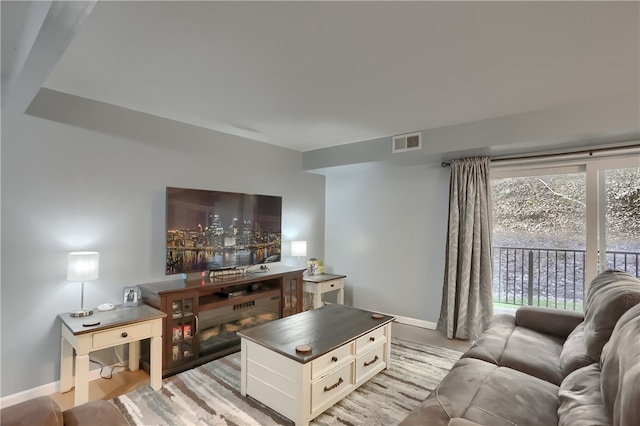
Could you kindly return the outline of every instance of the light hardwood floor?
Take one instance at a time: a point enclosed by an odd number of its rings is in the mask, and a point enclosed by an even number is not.
[[[141,386],[149,385],[149,375],[142,370],[132,372],[128,370],[117,369],[115,374],[109,379],[102,378],[94,380],[89,383],[89,401],[101,400],[109,400],[125,394],[136,389]],[[75,391],[74,387],[71,391],[64,393],[55,393],[50,395],[60,406],[63,411],[74,406]]]
[[[438,331],[397,323],[394,322],[392,328],[392,336],[403,339],[442,347],[463,352],[467,351],[471,347],[471,343],[467,340],[454,339],[450,340],[442,333]]]
[[[141,386],[149,385],[149,376],[142,369],[135,372],[118,369],[119,373],[113,375],[111,379],[98,379],[90,382],[89,389],[89,400],[92,401],[100,399],[108,400],[127,393]],[[444,335],[437,331],[397,323],[393,323],[392,328],[392,336],[407,340],[439,346],[463,352],[467,350],[471,345],[470,341],[458,340],[449,340]],[[59,404],[63,410],[73,407],[74,399],[74,389],[64,394],[58,393],[49,395]]]

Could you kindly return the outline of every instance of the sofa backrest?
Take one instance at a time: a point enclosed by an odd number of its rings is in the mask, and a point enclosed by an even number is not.
[[[584,327],[584,336],[587,355],[596,362],[600,359],[603,346],[607,343],[619,318],[632,307],[640,303],[640,280],[629,273],[618,271],[608,270],[598,275],[592,282],[586,299]]]
[[[626,312],[618,321],[609,341],[602,350],[601,362],[601,391],[604,405],[611,424],[615,426],[632,425],[640,425],[640,303]]]

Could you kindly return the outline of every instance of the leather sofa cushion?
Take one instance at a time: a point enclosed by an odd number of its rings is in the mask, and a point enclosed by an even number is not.
[[[463,418],[454,418],[449,422],[448,426],[483,426],[479,424]]]
[[[517,327],[512,334],[506,346],[499,365],[511,368],[549,382],[559,386],[562,381],[563,377],[562,371],[560,365],[560,356],[563,347],[564,339],[551,335],[539,333],[530,329],[522,327]]]
[[[63,412],[64,426],[80,426],[84,425],[99,426],[128,426],[129,424],[118,408],[111,402],[103,400],[98,400],[85,403],[81,405],[72,408]]]
[[[515,319],[512,315],[503,314],[501,315],[495,315],[490,321],[484,332],[468,351],[463,354],[462,358],[473,358],[483,360],[496,365],[500,365],[499,360],[511,335],[516,328]]]
[[[428,424],[430,426],[450,426],[452,419],[461,419],[461,413],[456,413],[449,400],[445,397],[440,398],[435,396],[436,389],[423,402],[398,424],[398,426],[424,426]]]
[[[516,321],[514,317],[509,315],[498,315],[493,317],[484,333],[462,357],[479,359],[499,366],[512,368],[557,385],[559,385],[564,377],[560,365],[560,355],[563,348],[564,338],[542,333],[528,328],[516,326]]]
[[[63,419],[62,412],[58,404],[54,400],[47,396],[41,396],[8,407],[2,408],[0,415],[2,426],[31,426],[35,425],[42,426],[59,426],[63,424]]]
[[[560,357],[560,366],[564,377],[566,378],[569,374],[578,369],[594,363],[594,361],[590,358],[586,352],[586,348],[584,340],[584,324],[582,323],[577,326],[564,343]]]
[[[562,383],[559,392],[559,406],[558,410],[559,426],[581,425],[600,426],[609,425],[609,421],[605,412],[602,402],[602,396],[600,390],[600,368],[598,364],[594,363],[576,370],[568,375]]]
[[[602,352],[601,363],[601,390],[606,413],[611,424],[615,426],[640,425],[640,303],[626,312],[619,320],[613,332],[610,340],[605,346]]]
[[[585,312],[588,311],[589,307],[593,302],[594,296],[602,289],[610,285],[611,284],[625,279],[628,275],[627,272],[610,269],[604,271],[600,273],[593,279],[589,285],[587,294],[585,300]]]
[[[605,271],[596,277],[592,282],[593,289],[590,289],[585,309],[584,334],[587,355],[595,361],[599,360],[603,346],[607,343],[618,320],[626,311],[640,302],[640,280],[627,273],[614,271]]]
[[[399,424],[403,426],[423,426],[428,418],[428,425],[449,425],[451,420],[458,418],[484,425],[509,426],[516,424],[520,426],[548,424],[557,424],[558,386],[518,371],[471,358],[465,358],[458,361],[436,390],[416,409]],[[459,419],[458,424],[466,424]]]
[[[85,403],[62,412],[60,407],[50,396],[41,396],[2,409],[0,413],[1,426],[63,426],[79,426],[83,425],[100,426],[128,426],[129,424],[123,415],[113,403],[103,400],[99,400]]]

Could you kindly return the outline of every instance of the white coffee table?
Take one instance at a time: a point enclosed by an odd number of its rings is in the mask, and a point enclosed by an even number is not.
[[[295,422],[296,426],[307,425],[313,419],[375,375],[389,366],[392,317],[354,308],[334,304],[291,316],[238,332],[241,339],[241,392],[243,396],[249,395]],[[295,349],[302,345],[308,345],[312,350],[303,354]]]

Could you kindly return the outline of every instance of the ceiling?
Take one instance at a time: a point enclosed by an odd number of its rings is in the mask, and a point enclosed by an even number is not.
[[[99,2],[78,28],[72,40],[44,80],[43,87],[66,93],[279,146],[305,151],[421,130],[573,104],[640,91],[638,2],[158,2]],[[3,61],[9,55],[3,42]]]

